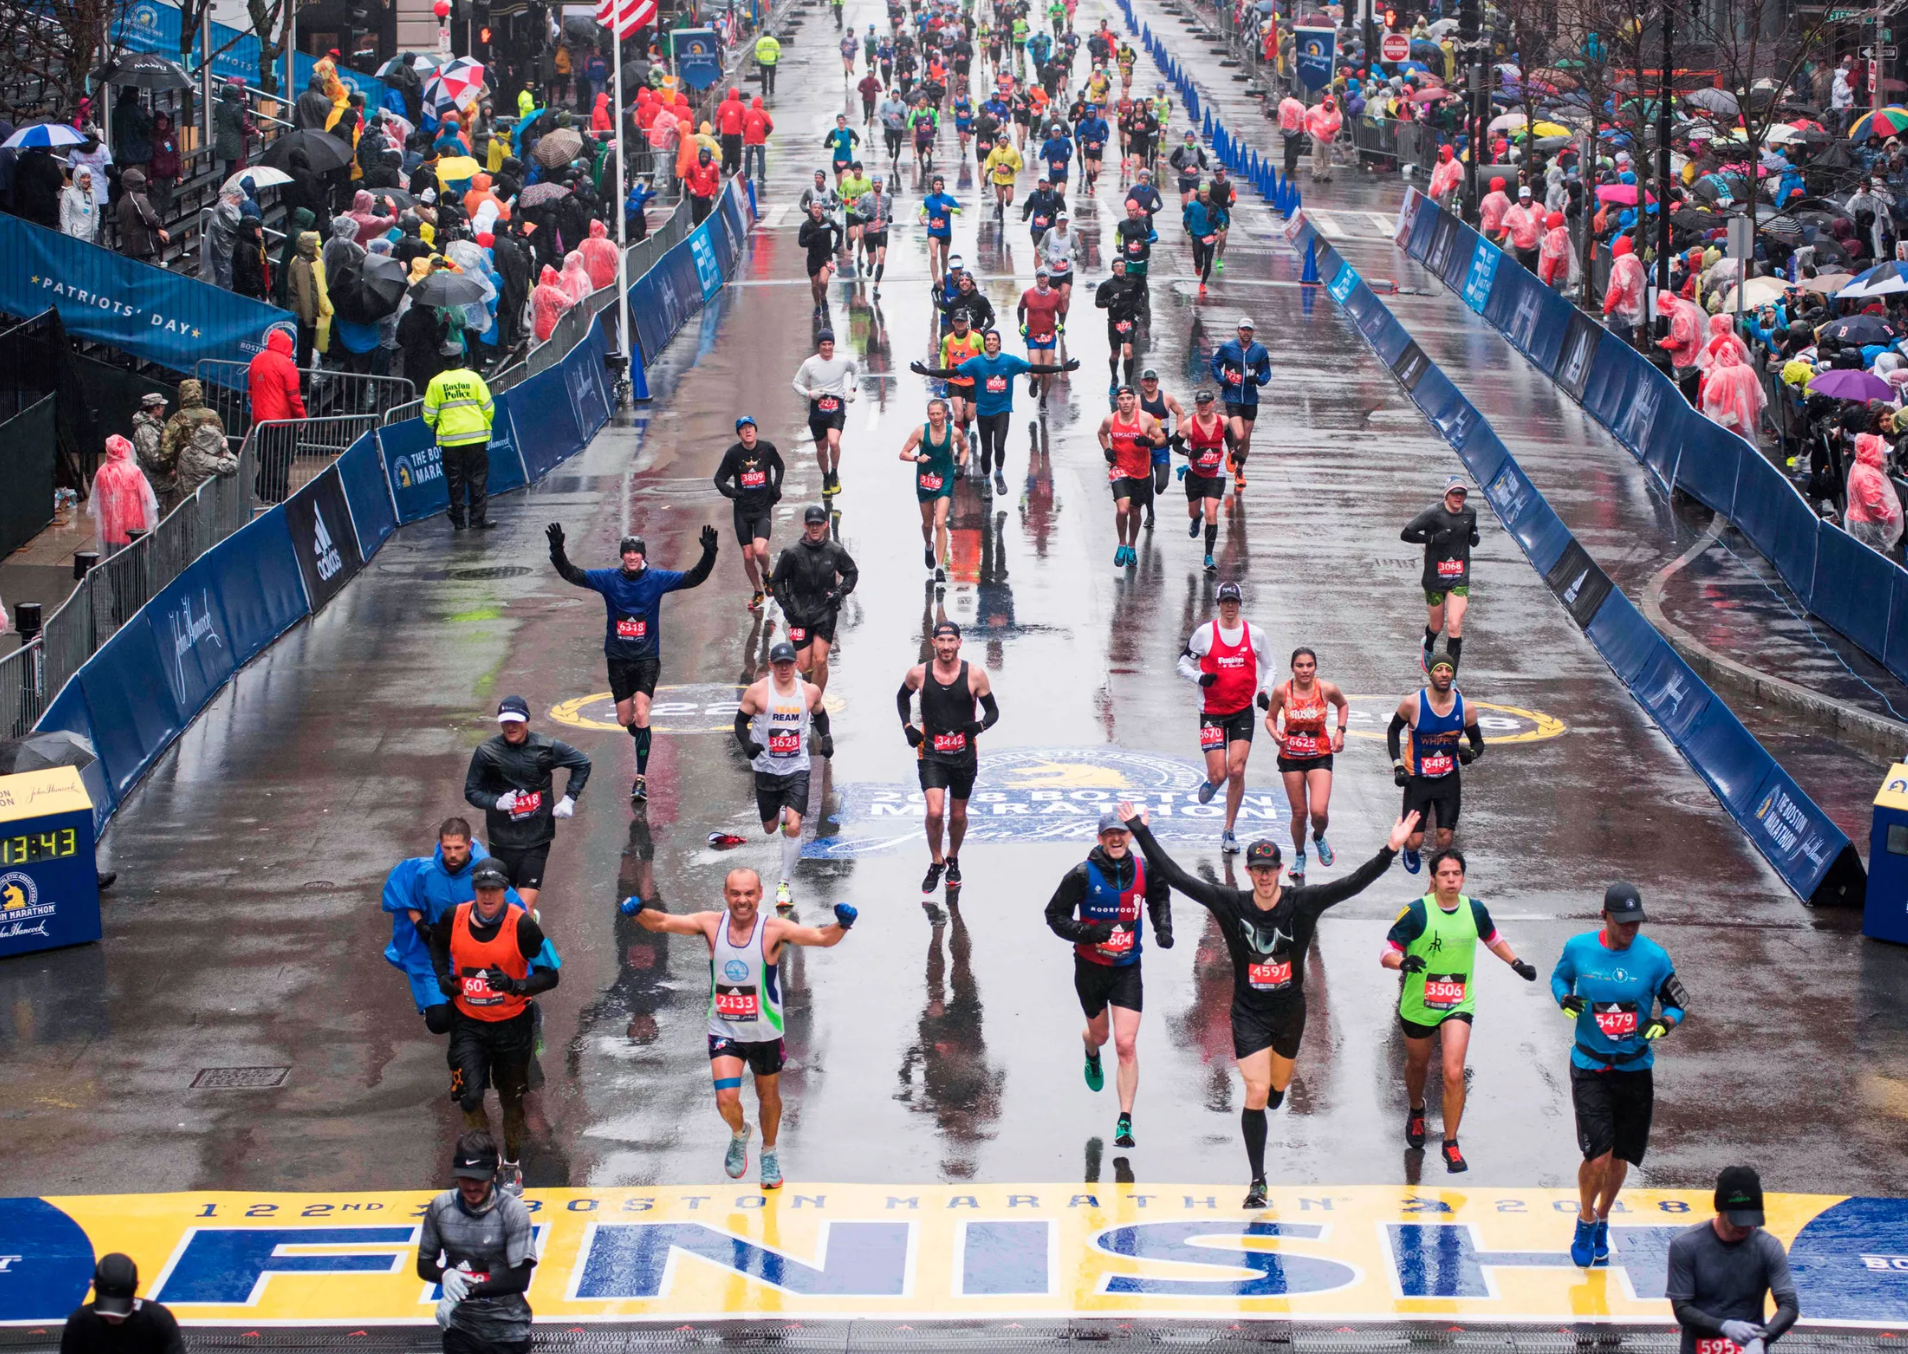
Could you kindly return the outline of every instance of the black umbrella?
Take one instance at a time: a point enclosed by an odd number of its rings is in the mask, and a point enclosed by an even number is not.
[[[1763,223],[1760,228],[1760,232],[1781,240],[1799,243],[1804,237],[1804,229],[1800,223],[1788,216],[1780,216]]]
[[[1705,230],[1712,229],[1722,224],[1725,218],[1714,213],[1688,208],[1680,208],[1672,211],[1670,219],[1674,225],[1691,230]]]
[[[343,168],[351,162],[352,149],[349,145],[328,133],[309,129],[300,129],[283,134],[269,144],[260,158],[260,163],[290,173],[290,157],[293,150],[302,149],[307,153],[311,170],[320,174]]]
[[[155,53],[124,53],[94,74],[95,81],[150,90],[189,89],[195,85],[192,77],[177,63]]]
[[[466,305],[482,301],[486,290],[479,282],[467,276],[446,270],[441,270],[430,275],[411,288],[413,303],[433,307],[446,307]]]
[[[91,743],[81,735],[67,730],[32,734],[17,740],[0,741],[0,774],[16,774],[64,766],[83,769],[96,759]]]
[[[1842,342],[1858,345],[1887,344],[1899,336],[1899,326],[1883,321],[1876,316],[1863,314],[1853,316],[1833,322],[1826,327],[1824,333]]]
[[[408,275],[404,266],[396,259],[387,255],[367,255],[362,272],[365,290],[386,308],[386,315],[396,309],[409,285]]]

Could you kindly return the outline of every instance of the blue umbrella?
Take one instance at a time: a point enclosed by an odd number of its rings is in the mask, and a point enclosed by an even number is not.
[[[50,148],[81,145],[86,138],[78,131],[65,123],[40,123],[21,128],[3,144],[9,148],[45,147]]]

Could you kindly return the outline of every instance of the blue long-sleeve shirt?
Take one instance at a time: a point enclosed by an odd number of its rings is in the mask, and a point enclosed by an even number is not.
[[[1267,384],[1271,377],[1269,351],[1256,341],[1245,347],[1234,337],[1218,347],[1210,362],[1210,374],[1220,384],[1225,402],[1253,406],[1258,403],[1258,388]]]
[[[1589,1070],[1643,1070],[1653,1066],[1653,1044],[1643,1038],[1643,1029],[1660,1002],[1663,1017],[1678,1025],[1685,1016],[1672,962],[1662,946],[1639,934],[1625,950],[1608,949],[1599,930],[1578,934],[1567,941],[1550,978],[1552,994],[1558,1002],[1573,994],[1584,999],[1584,1009],[1576,1017],[1576,1038],[1571,1064]]]
[[[983,417],[999,413],[1011,413],[1013,406],[1013,379],[1029,369],[1029,364],[1019,356],[1003,353],[991,358],[983,354],[968,359],[957,368],[963,376],[975,378],[974,389],[978,415]]]
[[[1110,130],[1106,121],[1095,114],[1081,120],[1075,129],[1075,135],[1083,150],[1090,154],[1098,155],[1104,148],[1110,139]]]
[[[1049,167],[1050,177],[1058,179],[1066,176],[1073,156],[1073,143],[1063,135],[1046,139],[1041,146],[1040,153],[1042,159]]]
[[[567,582],[598,592],[604,598],[606,609],[605,655],[612,660],[627,661],[660,656],[660,609],[662,598],[671,591],[699,587],[713,569],[716,551],[711,546],[689,571],[676,571],[647,567],[632,576],[620,568],[581,570],[563,560],[552,559]]]

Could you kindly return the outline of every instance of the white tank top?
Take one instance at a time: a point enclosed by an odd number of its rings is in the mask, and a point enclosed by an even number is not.
[[[784,1025],[778,970],[764,961],[763,945],[766,917],[759,913],[748,941],[739,946],[730,943],[730,926],[726,915],[719,925],[711,956],[712,989],[709,1016],[709,1034],[745,1043],[770,1042],[783,1037]]]
[[[804,681],[797,677],[792,694],[778,691],[772,675],[768,684],[766,709],[752,716],[752,738],[765,749],[751,760],[755,771],[777,775],[789,775],[810,770],[809,736],[810,714]]]

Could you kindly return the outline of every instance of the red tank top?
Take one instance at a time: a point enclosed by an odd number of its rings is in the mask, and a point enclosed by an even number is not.
[[[1142,435],[1142,423],[1138,414],[1130,425],[1123,424],[1116,412],[1109,423],[1109,438],[1115,459],[1109,468],[1109,480],[1122,478],[1143,479],[1151,476],[1151,444]]]
[[[1328,705],[1322,694],[1322,688],[1316,681],[1309,696],[1300,695],[1291,681],[1283,685],[1284,756],[1297,759],[1320,757],[1332,751],[1331,738],[1325,729]]]
[[[1217,682],[1204,689],[1203,711],[1208,714],[1229,715],[1249,708],[1257,688],[1256,655],[1252,647],[1250,629],[1242,620],[1240,640],[1235,644],[1227,645],[1221,637],[1219,621],[1211,622],[1210,646],[1200,663],[1201,671],[1217,673]]]
[[[1198,419],[1194,418],[1186,426],[1186,438],[1189,454],[1189,472],[1204,477],[1218,477],[1223,474],[1224,456],[1225,421],[1216,417],[1210,430],[1203,430]]]

